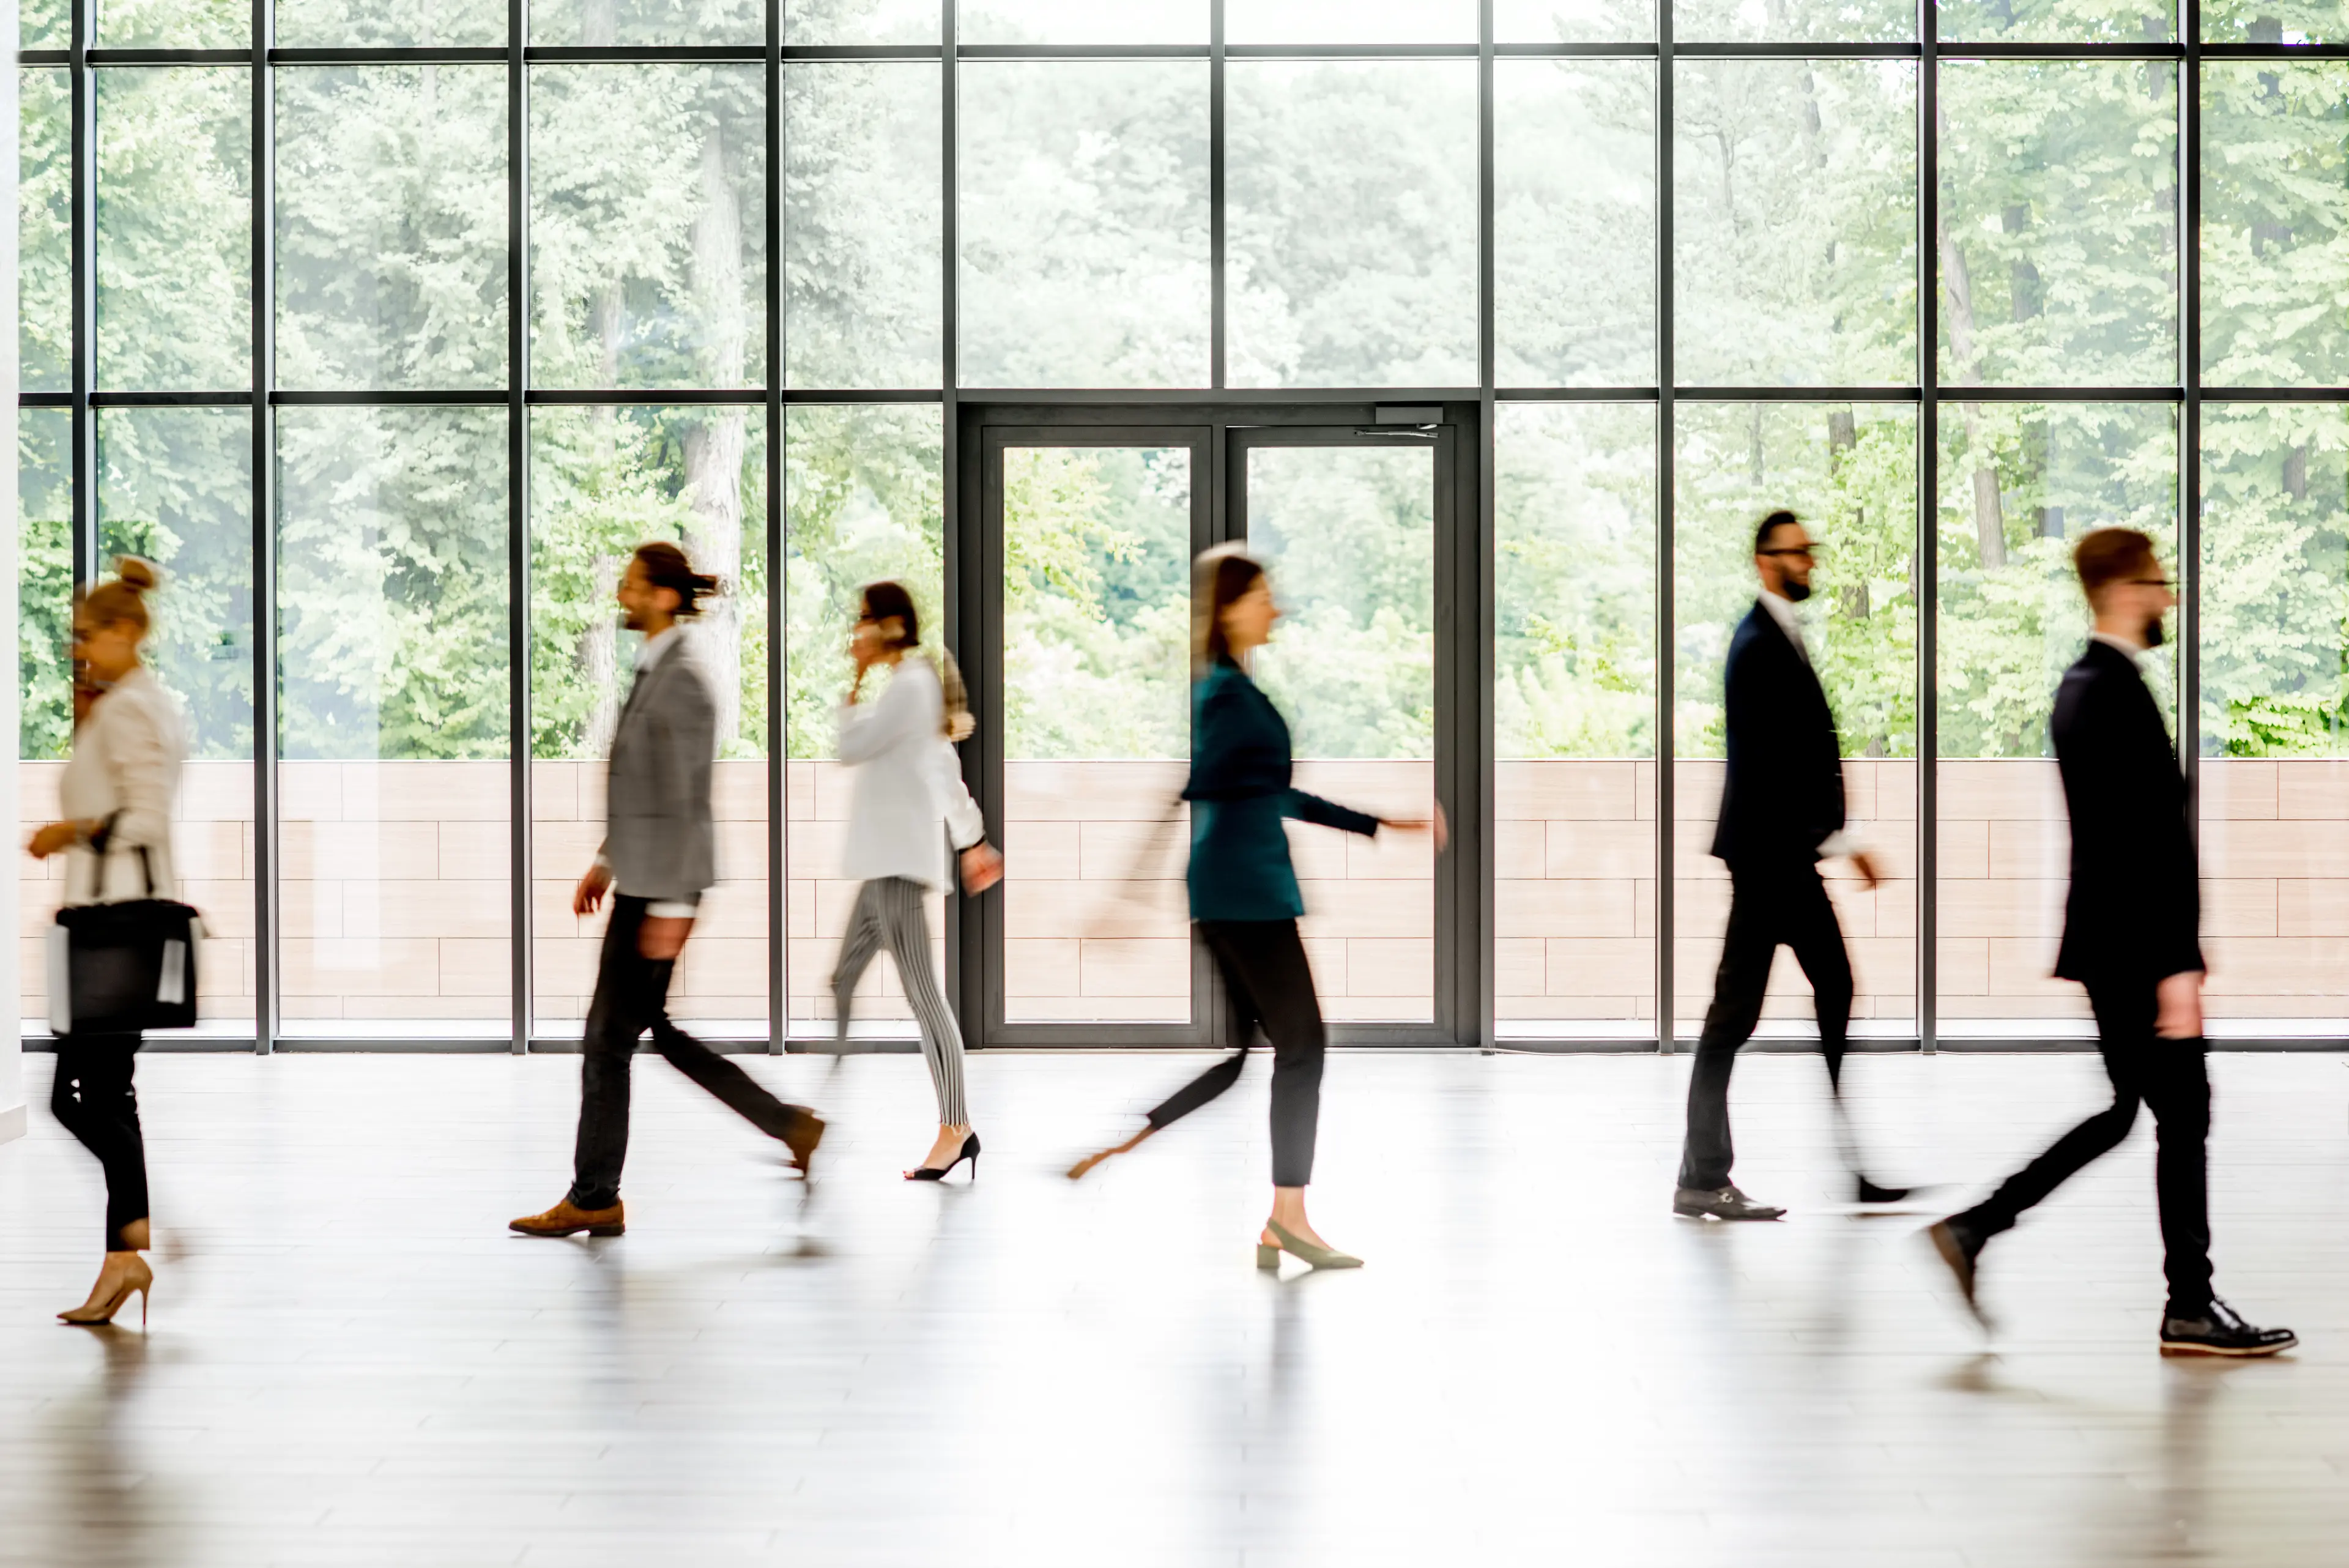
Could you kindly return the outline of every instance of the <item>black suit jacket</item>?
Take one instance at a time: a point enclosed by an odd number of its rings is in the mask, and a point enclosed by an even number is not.
[[[1733,868],[1812,865],[1821,844],[1846,826],[1846,805],[1838,736],[1824,691],[1811,665],[1758,599],[1733,635],[1727,659],[1725,683],[1727,769],[1713,853]]]
[[[2170,735],[2133,659],[2108,644],[2092,639],[2058,687],[2051,724],[2071,826],[2070,887],[2055,975],[2076,981],[2145,981],[2205,969],[2199,941],[2199,868],[2189,817],[2189,795]]]

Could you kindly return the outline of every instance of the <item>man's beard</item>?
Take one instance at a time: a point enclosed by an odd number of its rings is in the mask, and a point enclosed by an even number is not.
[[[2164,618],[2158,614],[2150,618],[2146,628],[2143,641],[2148,650],[2161,647],[2165,641]]]
[[[1797,581],[1790,577],[1784,582],[1783,597],[1792,603],[1800,603],[1811,597],[1812,589],[1808,581]]]

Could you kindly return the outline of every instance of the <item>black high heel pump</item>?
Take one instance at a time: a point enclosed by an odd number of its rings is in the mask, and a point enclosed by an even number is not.
[[[931,1168],[923,1166],[904,1173],[905,1180],[934,1181],[941,1180],[965,1160],[970,1161],[972,1181],[976,1179],[977,1161],[982,1147],[975,1131],[967,1135],[958,1155],[945,1168]]]

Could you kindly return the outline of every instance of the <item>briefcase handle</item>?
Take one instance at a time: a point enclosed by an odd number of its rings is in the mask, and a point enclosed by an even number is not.
[[[90,835],[89,845],[99,862],[93,892],[102,896],[104,889],[104,866],[111,836],[121,811],[119,809],[104,817],[98,831]],[[140,860],[147,896],[150,900],[155,895],[155,887],[148,846],[142,844],[135,846]]]

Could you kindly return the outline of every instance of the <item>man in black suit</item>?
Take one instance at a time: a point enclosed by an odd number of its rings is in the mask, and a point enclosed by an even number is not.
[[[1754,544],[1760,597],[1732,639],[1725,677],[1726,775],[1713,853],[1729,867],[1733,896],[1713,1001],[1702,1032],[1690,1087],[1687,1134],[1672,1211],[1687,1219],[1778,1220],[1785,1210],[1752,1200],[1729,1180],[1733,1158],[1726,1096],[1735,1055],[1756,1028],[1778,946],[1790,946],[1810,981],[1846,1158],[1860,1203],[1896,1202],[1908,1189],[1878,1187],[1860,1172],[1838,1090],[1855,984],[1840,927],[1816,867],[1821,858],[1848,854],[1868,888],[1879,882],[1874,860],[1848,840],[1839,742],[1831,711],[1805,646],[1793,606],[1808,597],[1816,551],[1796,514],[1775,510],[1761,521]]]
[[[2122,1142],[2143,1102],[2158,1126],[2157,1187],[2168,1296],[2159,1334],[2164,1354],[2270,1355],[2297,1343],[2291,1330],[2251,1326],[2212,1293],[2206,1159],[2209,1104],[2200,1000],[2205,967],[2199,943],[2199,871],[2188,791],[2168,731],[2138,662],[2163,640],[2162,615],[2178,602],[2147,535],[2109,527],[2085,534],[2075,550],[2075,565],[2095,618],[2091,641],[2061,682],[2050,723],[2070,818],[2072,849],[2064,928],[2054,975],[2085,985],[2114,1094],[2111,1106],[2076,1127],[1981,1204],[1932,1226],[1928,1233],[1975,1313],[1976,1262],[1984,1245],[2079,1169]]]

